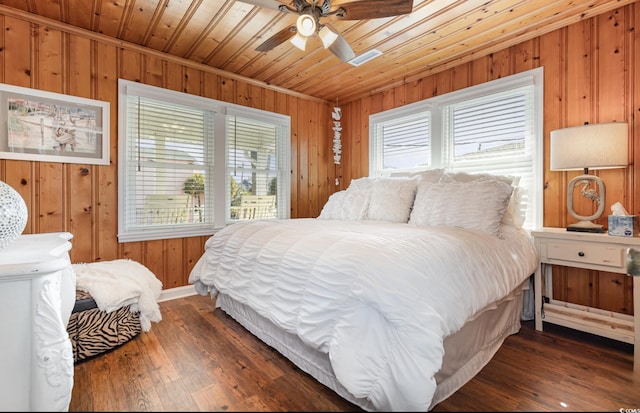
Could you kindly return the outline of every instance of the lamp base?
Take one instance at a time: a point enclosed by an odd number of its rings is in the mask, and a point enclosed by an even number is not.
[[[591,221],[582,220],[577,223],[567,226],[567,231],[581,232],[598,233],[604,233],[605,231],[602,225],[595,224]]]

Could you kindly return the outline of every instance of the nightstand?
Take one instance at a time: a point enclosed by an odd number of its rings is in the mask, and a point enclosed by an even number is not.
[[[633,296],[634,316],[568,303],[552,299],[551,264],[617,273],[627,274],[626,265],[627,248],[640,249],[640,237],[620,237],[603,234],[568,231],[564,228],[541,228],[543,229],[531,231],[541,261],[534,275],[535,303],[535,329],[543,331],[543,321],[634,344],[634,373],[640,373],[640,276],[633,277]],[[542,297],[548,297],[544,303]]]

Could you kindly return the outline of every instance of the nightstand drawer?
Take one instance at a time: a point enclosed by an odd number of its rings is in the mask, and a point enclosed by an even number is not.
[[[624,248],[618,246],[614,246],[602,244],[588,244],[575,242],[564,242],[554,241],[547,243],[547,258],[557,260],[608,266],[619,268],[624,267]]]

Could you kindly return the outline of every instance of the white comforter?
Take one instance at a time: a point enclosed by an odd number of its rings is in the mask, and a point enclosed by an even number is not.
[[[369,399],[377,410],[428,411],[436,386],[434,376],[442,364],[444,337],[460,329],[466,321],[485,306],[507,295],[535,271],[538,256],[526,231],[504,226],[504,239],[488,234],[452,227],[421,227],[377,221],[336,221],[311,219],[300,219],[240,222],[227,227],[207,240],[204,254],[191,272],[189,280],[200,294],[222,292],[247,305],[288,332],[296,334],[308,345],[328,354],[336,377],[355,397]]]

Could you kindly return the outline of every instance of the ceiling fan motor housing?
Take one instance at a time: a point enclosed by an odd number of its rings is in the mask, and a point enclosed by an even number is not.
[[[363,20],[402,15],[412,13],[413,0],[355,0],[342,2],[332,11],[332,0],[293,0],[290,4],[283,4],[284,0],[273,0],[274,8],[283,13],[291,13],[299,15],[295,25],[279,31],[256,48],[259,51],[268,51],[288,40],[295,46],[304,51],[306,47],[307,39],[317,33],[321,39],[324,47],[329,50],[340,59],[345,62],[351,61],[356,55],[349,44],[341,34],[327,23],[321,25],[320,18],[336,17],[340,19],[353,20]],[[249,3],[264,6],[266,0],[243,0]]]

